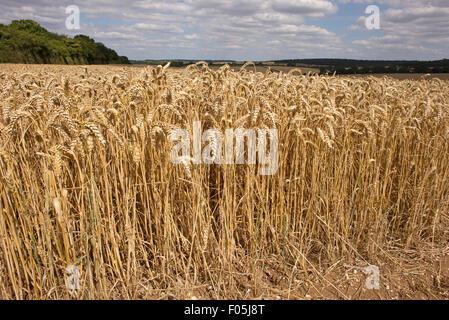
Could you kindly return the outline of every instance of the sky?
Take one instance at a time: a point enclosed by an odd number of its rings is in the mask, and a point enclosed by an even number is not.
[[[435,60],[449,57],[449,0],[232,0],[58,0],[0,0],[0,23],[7,24],[16,19],[33,19],[50,31],[71,36],[82,33],[89,36],[131,59],[173,59],[261,61],[282,59],[323,58],[375,59],[390,60]],[[65,9],[71,5],[78,6],[80,13],[80,28],[76,30],[67,30],[66,21],[69,16]],[[376,22],[376,16],[364,10],[372,4],[379,8],[379,28],[367,28],[366,22]]]

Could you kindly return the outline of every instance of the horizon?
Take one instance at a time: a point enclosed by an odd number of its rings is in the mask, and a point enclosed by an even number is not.
[[[370,60],[364,59],[340,58],[321,58],[289,58],[276,60],[272,59],[262,60],[237,60],[215,59],[184,59],[180,58],[174,59],[166,59],[162,58],[158,59],[128,59],[131,61],[162,61],[166,62],[175,61],[186,61],[198,62],[202,61],[209,62],[207,61],[216,62],[225,62],[223,63],[229,62],[244,63],[248,62],[261,63],[273,62],[284,61],[291,61],[314,60],[342,60],[364,62],[373,62],[371,61],[380,62],[433,62],[438,61],[449,60],[449,58],[443,58],[435,60],[390,60],[374,59]]]
[[[427,1],[381,0],[377,1],[365,0],[251,0],[247,1],[237,0],[183,0],[129,1],[125,4],[118,1],[59,1],[56,7],[46,0],[16,2],[7,0],[0,4],[0,23],[9,24],[12,20],[29,19],[36,21],[48,31],[73,37],[78,34],[84,34],[113,49],[121,56],[126,56],[131,60],[191,60],[238,61],[268,61],[306,59],[331,59],[397,61],[431,61],[447,59],[449,50],[449,2],[441,0]],[[68,30],[66,23],[69,15],[66,10],[70,5],[79,8],[79,29]],[[374,5],[379,11],[377,18]]]

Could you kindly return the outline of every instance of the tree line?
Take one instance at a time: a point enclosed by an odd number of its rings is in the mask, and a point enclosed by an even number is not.
[[[53,64],[130,64],[128,58],[124,56],[120,56],[113,50],[85,35],[78,35],[72,38],[54,33],[48,31],[33,20],[14,20],[8,25],[0,24],[0,63]]]

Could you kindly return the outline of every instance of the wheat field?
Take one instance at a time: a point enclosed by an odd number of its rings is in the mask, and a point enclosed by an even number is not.
[[[0,299],[214,299],[405,298],[412,297],[448,298],[449,130],[449,81],[436,79],[406,80],[306,75],[295,69],[287,73],[255,72],[252,63],[235,72],[226,66],[214,71],[204,62],[179,70],[159,67],[1,65],[0,75]],[[260,176],[257,165],[211,165],[187,163],[176,165],[170,162],[170,151],[174,144],[167,138],[174,128],[192,129],[193,121],[202,121],[204,128],[276,128],[279,133],[279,168],[273,176]],[[365,280],[347,266],[363,267],[377,264],[381,271],[381,289],[376,293],[358,287]],[[80,268],[80,290],[67,290],[65,269],[72,264]]]

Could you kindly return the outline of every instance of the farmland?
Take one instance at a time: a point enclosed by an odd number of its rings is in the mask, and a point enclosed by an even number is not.
[[[397,80],[391,77],[306,75],[295,69],[257,72],[251,63],[232,69],[226,66],[210,68],[206,63],[199,63],[180,69],[171,69],[167,66],[49,66],[4,64],[0,70],[0,299],[180,299],[308,299],[315,298],[368,299],[449,298],[449,267],[449,80],[429,77]],[[222,132],[229,128],[277,129],[279,136],[279,164],[277,172],[271,176],[258,175],[260,164],[172,164],[170,134],[176,127],[191,131],[193,121],[202,121],[204,129],[215,128]],[[379,266],[381,285],[380,290],[365,290],[363,268],[370,265]],[[80,290],[67,290],[65,269],[73,265],[80,268]]]

